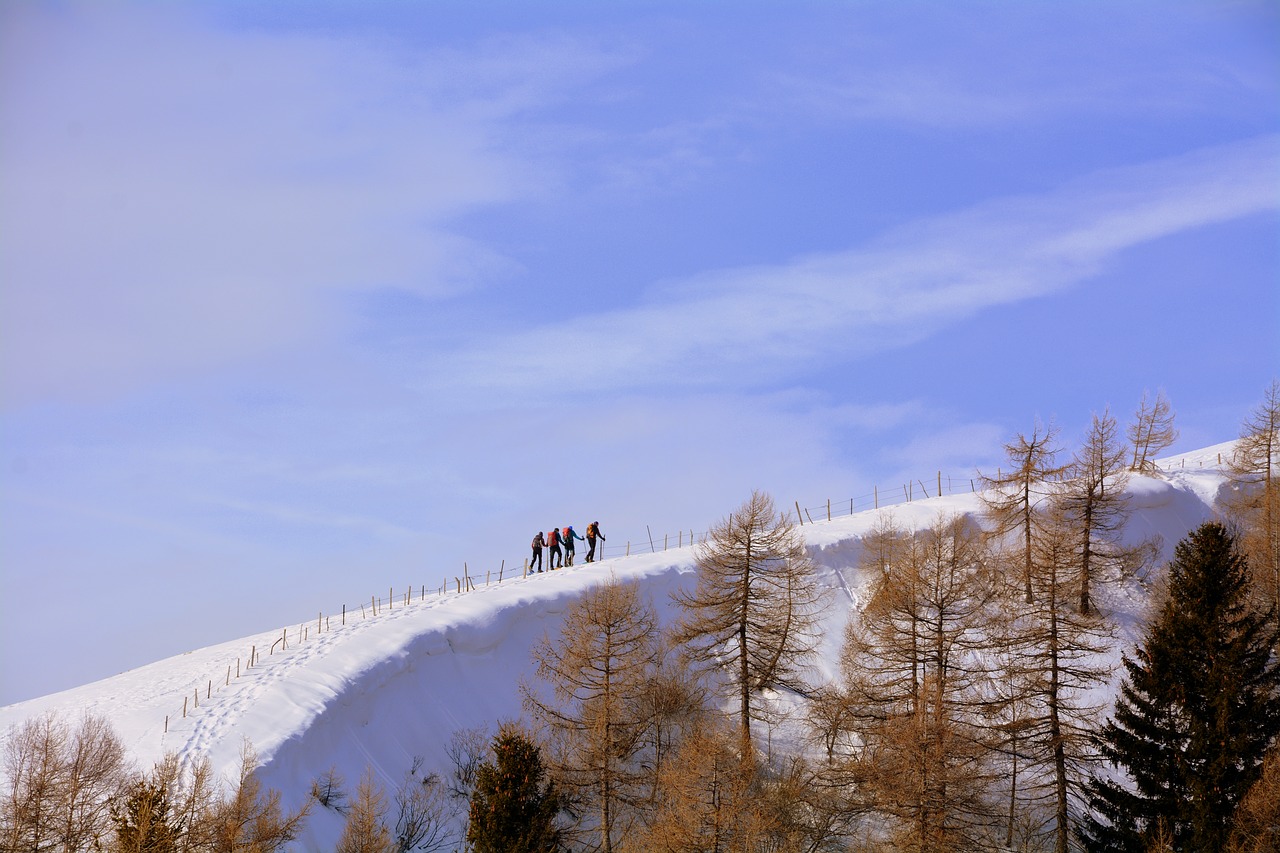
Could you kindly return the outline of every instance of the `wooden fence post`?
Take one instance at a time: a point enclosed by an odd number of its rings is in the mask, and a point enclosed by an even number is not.
[[[874,508],[878,510],[878,486],[873,486]]]
[[[802,526],[804,525],[804,521],[802,512],[797,499],[794,503],[797,511],[797,517],[800,524]]]
[[[938,490],[937,492],[938,496],[942,496],[942,482],[941,473],[939,469],[938,474]]]
[[[648,525],[646,523],[646,529],[650,543],[651,547],[651,553],[656,553],[656,547],[655,549],[651,531]]]
[[[829,497],[827,500],[827,511],[828,521],[832,521],[831,505],[831,501]]]
[[[184,719],[186,718],[188,709],[188,699],[184,696],[184,700],[183,711],[182,715]]]

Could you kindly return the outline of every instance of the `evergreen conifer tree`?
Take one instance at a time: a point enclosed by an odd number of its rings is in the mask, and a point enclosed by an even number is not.
[[[1100,777],[1090,783],[1091,812],[1085,819],[1082,835],[1089,851],[1147,851],[1157,839],[1173,850],[1211,853],[1225,849],[1235,810],[1259,774],[1264,754],[1280,732],[1280,663],[1275,654],[1280,635],[1273,621],[1250,606],[1249,569],[1229,531],[1219,523],[1206,523],[1178,544],[1171,566],[1167,599],[1133,659],[1123,659],[1127,674],[1114,714],[1098,735],[1102,754],[1128,777],[1132,784]]]
[[[554,784],[547,780],[540,747],[525,734],[511,726],[503,726],[492,742],[494,761],[481,764],[477,770],[475,789],[472,795],[467,840],[475,853],[552,853],[564,849],[556,819],[561,809],[561,797]]]
[[[168,793],[162,785],[150,780],[138,780],[121,802],[112,806],[111,815],[115,825],[115,839],[108,849],[113,853],[176,853],[179,848],[180,831],[172,825]]]

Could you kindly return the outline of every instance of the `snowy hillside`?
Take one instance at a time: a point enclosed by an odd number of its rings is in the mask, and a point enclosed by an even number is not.
[[[587,587],[608,576],[637,580],[665,618],[670,617],[669,592],[693,581],[693,549],[688,547],[613,559],[560,571],[478,585],[474,591],[399,598],[373,615],[370,607],[347,611],[345,626],[337,615],[279,629],[197,650],[82,687],[0,709],[0,731],[47,710],[74,716],[84,711],[108,717],[141,768],[170,751],[186,757],[207,754],[218,772],[230,777],[237,767],[243,741],[248,738],[261,758],[263,782],[283,792],[285,805],[297,805],[307,794],[311,780],[332,766],[353,781],[371,764],[389,785],[399,780],[415,756],[422,756],[427,770],[447,770],[446,746],[453,732],[521,715],[517,681],[532,674],[529,648],[545,633],[555,633],[566,606]],[[863,536],[886,512],[908,529],[931,523],[939,513],[971,514],[981,509],[977,495],[968,494],[933,498],[804,525],[802,532],[832,592],[819,677],[833,673],[843,626],[857,605],[863,580],[857,569]],[[1212,505],[1223,480],[1216,461],[1229,444],[1161,461],[1162,476],[1130,478],[1131,515],[1127,536],[1134,540],[1155,534],[1163,538],[1165,559],[1186,532],[1213,514]],[[1129,588],[1105,587],[1099,604],[1114,611],[1126,641],[1131,638],[1145,600],[1141,584]],[[319,809],[309,823],[303,846],[317,845],[341,831],[336,817]],[[251,649],[256,649],[257,663],[247,666]]]

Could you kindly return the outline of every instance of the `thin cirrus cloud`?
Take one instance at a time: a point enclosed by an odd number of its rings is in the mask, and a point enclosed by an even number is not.
[[[110,393],[331,338],[350,326],[344,300],[352,293],[394,286],[429,300],[449,297],[511,274],[516,262],[459,233],[452,222],[466,212],[529,197],[557,179],[554,167],[504,142],[526,111],[565,95],[574,79],[588,78],[622,60],[562,37],[505,39],[477,46],[473,54],[403,55],[364,41],[204,29],[178,14],[71,7],[61,10],[30,8],[5,13],[0,168],[0,273],[6,283],[0,329],[3,398],[9,404],[57,396]]]
[[[428,379],[429,384],[517,394],[543,376],[575,375],[579,391],[718,383],[747,386],[795,371],[811,358],[851,358],[918,340],[946,324],[959,322],[984,309],[1060,291],[1094,274],[1123,250],[1165,236],[1276,209],[1280,203],[1274,180],[1280,137],[1268,135],[1154,162],[1102,172],[1042,196],[997,200],[954,214],[901,227],[863,248],[799,258],[788,264],[724,270],[653,288],[648,301],[632,309],[575,319],[572,337],[551,326],[498,337],[441,357]],[[572,341],[552,349],[539,344],[548,339]]]
[[[1111,115],[1232,114],[1257,116],[1257,104],[1275,100],[1274,4],[1247,2],[1227,4],[1189,4],[1159,9],[1142,4],[1119,4],[1108,8],[1108,25],[1100,27],[1097,10],[1077,4],[937,8],[913,20],[910,49],[892,37],[904,7],[869,7],[861,26],[847,34],[837,71],[814,74],[803,71],[780,72],[767,76],[767,87],[776,102],[827,119],[898,123],[922,128],[975,129]],[[1217,39],[1230,30],[1236,42],[1229,61],[1219,52]]]

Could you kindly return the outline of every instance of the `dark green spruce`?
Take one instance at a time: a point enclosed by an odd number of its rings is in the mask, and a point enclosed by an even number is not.
[[[1178,544],[1170,570],[1168,598],[1132,659],[1123,659],[1127,674],[1114,714],[1097,735],[1102,754],[1118,772],[1117,777],[1097,776],[1089,784],[1090,806],[1081,837],[1090,853],[1143,853],[1150,849],[1211,853],[1225,849],[1236,808],[1258,775],[1264,753],[1280,732],[1280,663],[1275,656],[1280,635],[1271,614],[1260,613],[1249,605],[1249,570],[1232,534],[1221,524],[1207,522]]]
[[[505,727],[493,738],[494,761],[483,763],[477,770],[476,783],[470,806],[470,821],[467,839],[475,853],[556,853],[564,849],[557,821],[561,808],[561,797],[553,784],[548,781],[539,746],[520,731]]]

